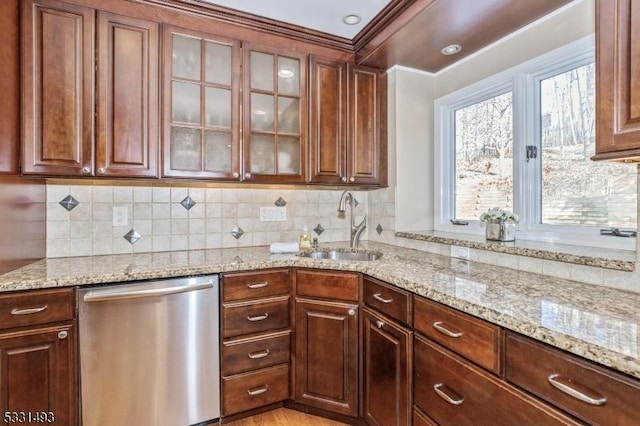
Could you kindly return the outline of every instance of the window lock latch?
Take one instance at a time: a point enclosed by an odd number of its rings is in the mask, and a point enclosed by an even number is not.
[[[530,159],[534,159],[537,158],[537,147],[533,145],[527,145],[526,148],[526,160],[528,163]]]

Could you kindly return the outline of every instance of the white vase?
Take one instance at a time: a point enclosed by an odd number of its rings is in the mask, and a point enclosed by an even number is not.
[[[516,223],[488,222],[487,221],[485,230],[486,232],[486,240],[501,241],[505,242],[508,241],[515,241],[515,235]]]

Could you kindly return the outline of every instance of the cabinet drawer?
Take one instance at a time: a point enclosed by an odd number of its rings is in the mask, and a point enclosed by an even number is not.
[[[227,376],[285,363],[288,363],[290,358],[290,331],[285,331],[255,338],[245,339],[240,339],[224,342],[222,346],[222,358],[221,356],[222,375]]]
[[[73,319],[74,315],[74,288],[66,288],[57,290],[40,290],[21,292],[0,296],[0,329],[6,329],[14,327],[27,326],[69,320]]]
[[[275,270],[227,274],[223,275],[222,284],[222,298],[223,302],[252,299],[284,295],[290,294],[290,274],[288,269]]]
[[[414,297],[414,327],[416,331],[424,335],[485,368],[499,374],[500,370],[500,356],[499,356],[501,332],[500,328],[484,321],[420,297]]]
[[[255,301],[230,304],[224,304],[222,308],[222,322],[223,338],[255,333],[284,328],[289,326],[289,296],[267,299],[264,301]]]
[[[256,408],[285,400],[289,397],[289,367],[287,364],[243,374],[237,375],[223,379],[222,384],[223,399],[222,404],[222,413],[226,416]]]
[[[546,425],[579,424],[567,416],[495,377],[436,344],[421,338],[416,338],[414,348],[415,363],[414,368],[414,404],[441,426],[452,425],[458,426],[488,424],[496,426],[503,425],[535,426]]]
[[[369,306],[396,320],[406,324],[411,324],[411,295],[407,292],[392,287],[377,280],[367,277],[363,278],[363,300],[364,304]]]
[[[622,425],[637,424],[640,413],[640,384],[636,381],[574,356],[532,340],[509,332],[506,338],[506,379],[591,424]]]
[[[308,271],[296,270],[296,291],[297,295],[303,296],[323,298],[335,300],[341,300],[358,302],[359,298],[359,274],[355,273],[348,273],[324,271]]]

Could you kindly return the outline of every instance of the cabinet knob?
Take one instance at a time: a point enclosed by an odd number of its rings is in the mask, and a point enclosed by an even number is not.
[[[239,172],[233,172],[232,177],[236,179],[240,177],[240,176]]]
[[[88,167],[83,167],[82,169],[82,173],[86,175],[90,174],[91,173],[91,169]]]
[[[355,316],[356,312],[355,309],[349,309],[348,314],[350,316]]]
[[[341,178],[342,183],[343,182],[347,182],[347,178],[344,176],[342,177]]]
[[[355,177],[351,176],[349,179],[349,182],[355,182]]]
[[[106,173],[106,169],[102,167],[101,166],[98,170],[98,173],[102,175],[104,175]]]
[[[66,339],[68,336],[68,331],[64,330],[58,333],[58,338],[61,339]]]
[[[384,325],[385,325],[383,321],[379,320],[376,321],[376,326],[380,329],[384,327]]]
[[[248,179],[252,177],[251,173],[247,172],[247,174],[246,172],[244,176],[247,180]]]

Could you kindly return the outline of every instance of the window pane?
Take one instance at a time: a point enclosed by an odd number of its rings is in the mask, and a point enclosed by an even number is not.
[[[455,111],[455,219],[478,220],[480,215],[490,208],[497,207],[513,210],[513,144],[512,117],[512,92],[500,95]]]
[[[191,79],[196,80],[200,80],[200,55],[201,43],[200,39],[178,35],[173,35],[173,45],[172,58],[173,62],[172,71],[174,77]]]
[[[637,212],[636,165],[614,163],[594,162],[589,159],[595,152],[595,106],[594,63],[543,80],[540,85],[541,99],[542,187],[542,223],[547,224],[564,224],[627,227],[635,228]]]

